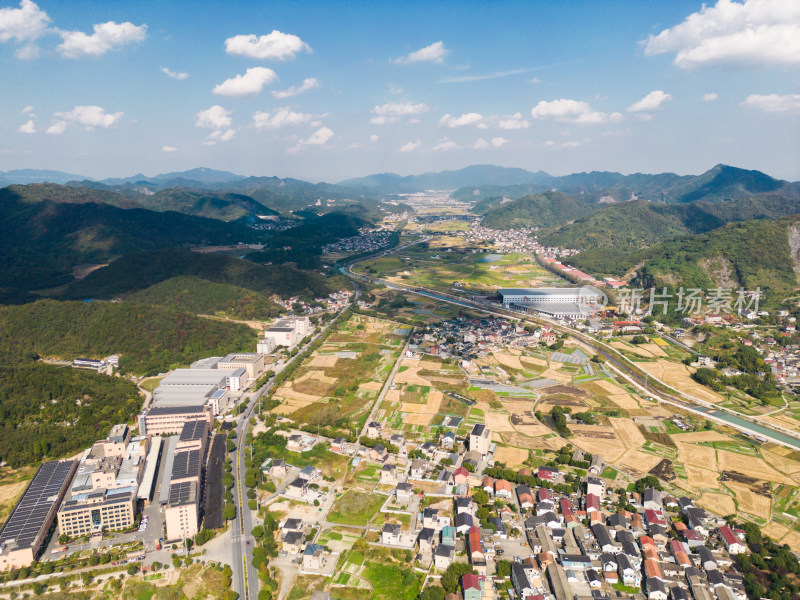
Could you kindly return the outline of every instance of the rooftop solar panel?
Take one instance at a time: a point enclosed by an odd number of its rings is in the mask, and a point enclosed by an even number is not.
[[[45,522],[49,513],[56,503],[60,494],[66,487],[76,461],[53,461],[42,464],[33,479],[15,507],[0,535],[0,546],[7,544],[13,540],[17,547],[28,547],[35,541],[42,528],[49,524]]]

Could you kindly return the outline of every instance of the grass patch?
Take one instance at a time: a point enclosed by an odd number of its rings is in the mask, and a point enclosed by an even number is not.
[[[328,516],[328,521],[341,524],[350,525],[366,525],[373,516],[377,513],[385,498],[368,492],[351,489],[341,496],[337,500]]]

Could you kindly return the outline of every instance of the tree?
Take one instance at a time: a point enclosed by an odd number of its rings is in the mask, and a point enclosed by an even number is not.
[[[473,500],[479,505],[484,505],[489,503],[489,497],[487,493],[482,489],[477,489],[473,494]]]
[[[475,573],[475,571],[470,564],[464,563],[452,563],[441,577],[441,583],[446,593],[456,593],[458,590],[461,577],[468,573]]]
[[[66,544],[69,540],[70,539],[68,535],[64,534],[61,534],[58,538],[59,543],[62,544]]]
[[[444,600],[446,593],[444,589],[440,586],[430,586],[423,590],[419,597],[420,600]]]
[[[511,574],[511,562],[506,560],[501,560],[497,562],[496,570],[496,574],[501,577],[509,577]]]
[[[138,573],[139,571],[139,565],[136,563],[132,563],[128,565],[127,570],[128,575],[132,576]]]
[[[234,504],[228,501],[224,506],[223,511],[223,518],[228,521],[233,520],[236,516],[236,508]]]

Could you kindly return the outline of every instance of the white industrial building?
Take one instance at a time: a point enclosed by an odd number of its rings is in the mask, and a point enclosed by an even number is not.
[[[497,294],[503,306],[524,312],[560,318],[585,318],[604,306],[606,297],[600,291],[588,286],[583,287],[545,288],[502,288],[497,290]]]
[[[311,332],[311,324],[308,317],[285,317],[277,321],[264,332],[264,339],[273,339],[277,346],[293,347],[299,341]]]

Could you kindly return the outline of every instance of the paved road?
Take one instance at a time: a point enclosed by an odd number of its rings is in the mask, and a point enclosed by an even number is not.
[[[249,509],[244,482],[246,470],[245,455],[247,451],[245,441],[250,425],[249,421],[258,405],[258,399],[272,388],[274,382],[273,378],[256,391],[252,396],[246,409],[239,418],[236,427],[237,438],[235,488],[234,499],[237,509],[237,517],[231,524],[231,536],[233,560],[233,585],[242,600],[258,600],[259,582],[256,569],[252,565],[252,555],[254,540],[250,533],[256,524],[254,513]],[[307,344],[300,348],[296,355],[281,367],[281,371],[294,361],[333,324],[333,320],[320,329]],[[360,295],[360,288],[356,282],[352,303],[355,303]],[[245,585],[245,573],[247,578],[247,585]]]

